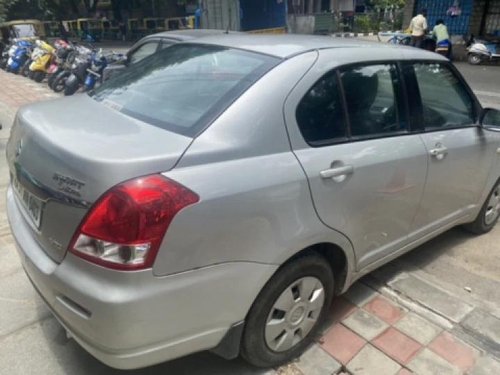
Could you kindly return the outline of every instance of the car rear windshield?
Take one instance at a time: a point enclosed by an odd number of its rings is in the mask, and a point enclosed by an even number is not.
[[[194,44],[178,44],[161,51],[125,69],[121,74],[106,82],[89,94],[96,100],[129,116],[162,128],[191,137],[208,125],[248,88],[270,69],[279,63],[280,59],[252,52],[218,46]]]

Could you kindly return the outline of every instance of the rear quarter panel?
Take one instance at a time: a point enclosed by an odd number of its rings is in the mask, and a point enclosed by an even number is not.
[[[287,60],[268,73],[245,93],[203,133],[196,139],[175,168],[164,175],[186,185],[200,196],[200,202],[184,209],[177,215],[166,233],[154,266],[154,275],[166,275],[225,262],[252,262],[279,265],[299,251],[317,242],[332,242],[346,249],[348,257],[352,257],[349,241],[339,233],[327,228],[319,220],[312,204],[309,187],[304,172],[291,150],[284,121],[283,106],[286,97],[298,81],[316,61],[317,52],[309,52]]]

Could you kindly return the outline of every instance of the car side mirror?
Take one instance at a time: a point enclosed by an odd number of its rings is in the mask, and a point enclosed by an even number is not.
[[[481,126],[485,128],[494,128],[500,131],[500,110],[489,108],[487,108],[483,110],[481,118]]]

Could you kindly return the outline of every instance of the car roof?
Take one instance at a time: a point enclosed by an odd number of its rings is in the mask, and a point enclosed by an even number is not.
[[[149,35],[141,40],[161,38],[166,38],[175,40],[180,41],[185,41],[198,38],[210,36],[219,36],[223,34],[238,34],[238,32],[232,31],[228,31],[220,29],[186,29],[180,30],[167,31]]]
[[[227,35],[225,33],[218,35],[207,36],[200,40],[188,40],[187,43],[199,43],[216,45],[242,49],[273,56],[284,59],[309,51],[321,49],[341,48],[364,49],[370,48],[376,50],[384,49],[386,57],[389,51],[394,50],[394,59],[402,58],[398,51],[404,50],[407,58],[439,60],[446,60],[445,58],[437,54],[420,49],[393,44],[359,40],[354,38],[339,38],[328,36],[322,36],[291,34],[260,34],[236,33]]]

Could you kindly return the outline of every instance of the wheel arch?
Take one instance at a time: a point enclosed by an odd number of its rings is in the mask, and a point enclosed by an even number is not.
[[[284,264],[291,262],[298,258],[314,253],[321,255],[328,262],[333,274],[335,282],[335,287],[334,294],[337,295],[341,294],[348,285],[350,278],[350,270],[351,264],[348,256],[342,247],[336,244],[328,242],[321,242],[309,246],[296,253],[287,260]]]
[[[290,256],[284,261],[266,281],[251,303],[252,307],[259,295],[276,273],[285,265],[301,257],[307,256],[310,254],[317,254],[325,258],[332,271],[334,278],[334,295],[338,295],[344,292],[349,286],[352,279],[354,259],[354,254],[343,248],[337,244],[330,242],[319,242],[303,248]],[[247,317],[244,320],[236,323],[231,327],[218,345],[209,351],[228,360],[237,358],[240,353],[241,340],[244,330],[245,324]],[[248,314],[251,308],[250,306],[247,313]]]

